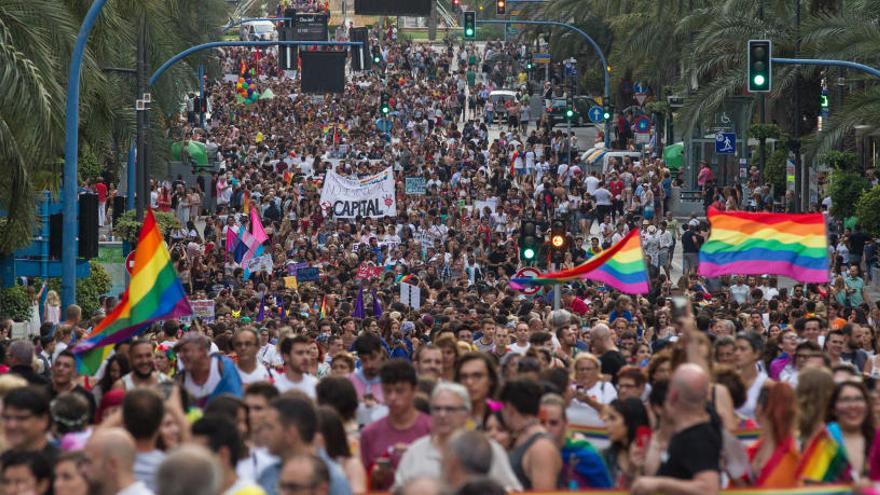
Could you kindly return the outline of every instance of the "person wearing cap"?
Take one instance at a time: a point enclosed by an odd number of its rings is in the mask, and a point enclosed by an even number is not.
[[[225,393],[229,393],[237,397],[241,397],[243,389],[241,379],[232,360],[221,353],[209,354],[211,342],[207,337],[195,331],[189,331],[178,342],[175,349],[183,365],[183,385],[187,392],[191,394],[200,407],[204,406],[210,399]]]

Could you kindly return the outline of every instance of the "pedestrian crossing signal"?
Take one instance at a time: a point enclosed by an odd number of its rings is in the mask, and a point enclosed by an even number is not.
[[[476,12],[472,11],[467,11],[463,13],[464,21],[464,39],[469,40],[474,40],[476,36]]]
[[[505,14],[506,12],[506,1],[504,0],[496,0],[496,13],[499,14]]]

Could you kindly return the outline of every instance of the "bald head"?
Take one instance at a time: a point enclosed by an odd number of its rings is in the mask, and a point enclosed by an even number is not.
[[[124,470],[132,470],[133,468],[136,451],[134,440],[128,432],[121,428],[98,429],[90,438],[88,442],[104,459],[114,459],[119,467]]]
[[[700,411],[704,410],[708,395],[709,377],[703,369],[695,364],[688,363],[682,365],[677,368],[672,377],[670,385],[670,397],[674,398],[674,407],[684,411]]]

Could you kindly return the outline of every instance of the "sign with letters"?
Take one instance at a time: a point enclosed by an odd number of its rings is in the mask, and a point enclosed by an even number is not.
[[[405,177],[405,193],[408,195],[425,195],[426,191],[426,182],[424,177]]]
[[[244,265],[251,274],[261,271],[265,271],[272,274],[273,268],[273,262],[271,254],[267,254],[251,259],[244,263]]]
[[[297,282],[300,283],[319,280],[320,276],[319,273],[319,269],[315,267],[308,267],[310,268],[299,269],[296,274]]]
[[[327,171],[321,193],[321,206],[325,213],[336,218],[344,218],[367,217],[378,218],[397,215],[394,177],[392,168],[388,167],[378,174],[361,179],[353,179],[341,176],[332,171]]]

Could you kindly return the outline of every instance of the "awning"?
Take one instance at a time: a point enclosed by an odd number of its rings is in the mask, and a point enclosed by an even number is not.
[[[190,140],[186,141],[189,158],[199,166],[204,166],[208,165],[207,153],[205,144],[194,140]],[[171,160],[182,161],[184,142],[179,141],[171,144]]]

